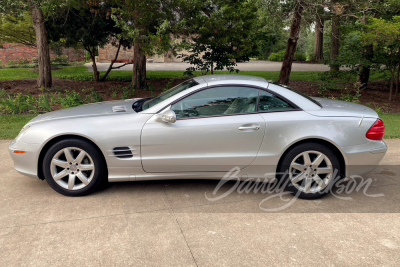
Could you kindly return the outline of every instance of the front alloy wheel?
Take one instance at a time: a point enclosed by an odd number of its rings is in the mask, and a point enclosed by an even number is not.
[[[60,186],[65,189],[72,190],[78,190],[83,188],[87,186],[93,179],[95,173],[95,169],[94,164],[92,159],[88,153],[82,149],[74,147],[68,147],[63,149],[62,149],[55,154],[51,162],[51,173],[52,177],[56,183]]]
[[[67,196],[81,196],[86,195],[96,190],[107,177],[107,170],[105,162],[98,149],[92,144],[86,141],[79,139],[64,139],[52,145],[46,153],[43,162],[43,173],[46,180],[51,187],[56,191]]]

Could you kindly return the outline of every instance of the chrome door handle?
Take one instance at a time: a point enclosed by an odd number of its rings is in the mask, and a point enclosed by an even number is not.
[[[254,130],[256,131],[260,129],[260,126],[258,125],[250,125],[246,126],[240,126],[238,129],[241,131],[250,130]]]

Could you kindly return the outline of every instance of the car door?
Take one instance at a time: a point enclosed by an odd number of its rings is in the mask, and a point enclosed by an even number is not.
[[[143,126],[141,138],[141,152],[143,169],[147,172],[226,172],[236,166],[243,168],[249,165],[255,158],[262,142],[265,130],[265,121],[257,112],[259,89],[241,86],[225,86],[206,89],[195,93],[171,105],[171,109],[175,112],[177,119],[175,123],[161,122],[153,117]]]

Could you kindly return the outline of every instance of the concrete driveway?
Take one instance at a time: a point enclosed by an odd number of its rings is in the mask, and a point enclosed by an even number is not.
[[[249,61],[251,62],[239,63],[237,67],[241,71],[280,71],[283,62],[261,61]],[[146,67],[148,71],[185,71],[191,65],[187,63],[147,63]],[[292,72],[304,72],[319,71],[321,72],[329,70],[329,66],[320,64],[300,63],[293,63],[292,68]],[[105,71],[109,68],[109,63],[97,63],[98,71]],[[127,65],[119,69],[115,69],[112,71],[132,71],[133,68],[132,65]],[[92,68],[91,63],[84,64],[88,67],[90,72],[93,72]],[[115,67],[123,65],[122,63],[117,63],[113,65]]]
[[[385,194],[380,197],[368,197],[361,191],[348,194],[348,201],[330,195],[323,199],[314,201],[298,200],[288,208],[278,212],[266,212],[260,209],[262,200],[270,196],[260,193],[240,194],[236,192],[218,201],[208,201],[204,195],[211,196],[218,181],[151,181],[113,184],[98,193],[83,198],[70,198],[57,194],[44,182],[25,177],[15,172],[7,150],[9,141],[0,141],[0,262],[0,266],[112,266],[296,266],[361,266],[372,265],[399,266],[400,258],[400,140],[388,140],[389,151],[381,166],[371,175],[374,181],[367,194]],[[271,208],[281,206],[287,203],[276,197],[262,203],[264,207]]]

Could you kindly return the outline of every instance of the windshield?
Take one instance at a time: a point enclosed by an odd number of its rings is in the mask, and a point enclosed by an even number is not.
[[[145,110],[152,107],[161,102],[177,94],[194,86],[199,85],[197,84],[199,83],[192,79],[189,80],[184,82],[174,87],[163,93],[157,97],[150,100],[149,100],[142,105],[142,110]]]

